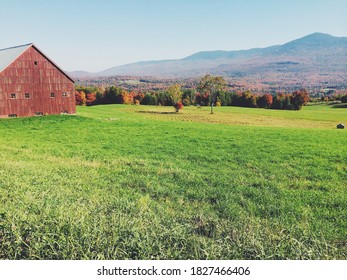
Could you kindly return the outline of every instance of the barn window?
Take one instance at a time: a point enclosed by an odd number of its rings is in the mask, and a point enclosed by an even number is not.
[[[68,114],[68,110],[64,110],[60,113],[63,114]]]
[[[9,114],[8,117],[12,118],[17,117],[17,114]]]
[[[25,98],[28,99],[30,98],[30,93],[25,93]]]
[[[55,98],[55,93],[51,93],[51,98]]]
[[[63,97],[67,97],[67,92],[63,92],[62,95]]]
[[[34,65],[38,65],[38,61],[34,61]]]
[[[43,112],[35,112],[35,116],[43,116]]]
[[[16,99],[16,94],[15,93],[11,93],[11,99]]]

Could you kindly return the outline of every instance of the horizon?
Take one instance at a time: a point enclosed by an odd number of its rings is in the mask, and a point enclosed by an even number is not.
[[[15,0],[1,4],[3,15],[0,11],[0,25],[9,27],[0,30],[1,42],[0,49],[6,48],[32,42],[37,46],[63,69],[69,72],[76,71],[99,72],[114,67],[144,61],[181,59],[201,51],[214,51],[218,50],[233,51],[281,45],[317,32],[339,37],[347,37],[347,19],[344,12],[347,8],[347,2],[339,0],[277,1],[273,0],[253,1],[229,1],[191,0],[161,1],[155,0],[109,1],[105,0],[96,2],[89,0],[59,1],[51,3],[42,0],[26,1]]]

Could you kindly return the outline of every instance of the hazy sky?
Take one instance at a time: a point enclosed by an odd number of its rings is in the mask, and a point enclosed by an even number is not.
[[[81,70],[95,72],[118,65],[145,60],[172,59],[181,58],[202,50],[237,50],[281,44],[315,32],[320,32],[347,37],[347,0],[198,0],[93,0],[22,0],[0,0],[0,48],[32,42],[66,71]]]

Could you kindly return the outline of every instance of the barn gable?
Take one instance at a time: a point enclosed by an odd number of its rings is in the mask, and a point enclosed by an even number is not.
[[[68,75],[58,66],[40,50],[32,43],[28,44],[23,45],[2,49],[0,49],[0,73],[13,62],[23,53],[31,47],[33,48],[43,56],[61,72],[69,79],[73,82],[75,81]]]
[[[33,44],[24,45],[0,50],[0,117],[28,116],[65,113],[72,114],[76,112],[74,93],[74,81],[48,57]]]

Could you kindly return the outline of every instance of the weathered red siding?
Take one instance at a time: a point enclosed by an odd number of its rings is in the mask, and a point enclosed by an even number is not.
[[[60,70],[33,46],[31,46],[16,59],[16,60],[0,73],[0,117],[7,117],[13,114],[20,116],[32,116],[38,113],[49,114],[56,114],[67,113],[72,114],[76,112],[74,90],[74,82]],[[17,94],[15,99],[10,97],[13,93]],[[25,93],[29,93],[30,97],[25,99]],[[54,93],[55,97],[51,97],[51,93]]]

